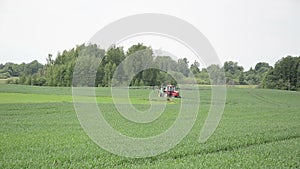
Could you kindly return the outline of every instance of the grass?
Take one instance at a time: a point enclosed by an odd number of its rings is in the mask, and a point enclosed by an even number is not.
[[[7,85],[1,84],[0,89],[0,154],[0,168],[150,168],[262,168],[300,168],[300,93],[286,91],[228,87],[227,92],[226,108],[220,124],[213,136],[205,143],[201,144],[197,142],[201,128],[210,106],[210,90],[207,86],[199,88],[201,101],[198,118],[190,133],[174,148],[167,152],[158,156],[138,159],[116,156],[100,148],[85,134],[78,121],[72,102],[71,88],[61,88]],[[174,100],[174,104],[167,104],[167,109],[159,118],[153,122],[145,124],[137,124],[124,119],[117,111],[112,102],[109,88],[96,88],[97,100],[105,118],[111,126],[125,135],[137,137],[147,137],[157,135],[170,127],[176,118],[180,105],[180,100]],[[130,91],[131,101],[136,108],[142,110],[149,108],[148,94],[153,91],[149,89],[135,89]]]

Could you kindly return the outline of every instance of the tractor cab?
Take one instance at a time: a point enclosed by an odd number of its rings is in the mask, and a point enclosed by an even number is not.
[[[162,85],[159,92],[159,96],[162,97],[175,97],[180,98],[179,91],[177,91],[175,86],[173,85],[168,85],[164,86]]]

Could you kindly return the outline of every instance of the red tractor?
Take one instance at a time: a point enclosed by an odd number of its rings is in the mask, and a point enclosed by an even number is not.
[[[179,91],[177,91],[175,86],[173,85],[168,85],[164,86],[162,85],[159,91],[159,96],[162,97],[174,97],[179,98],[181,97],[179,93]]]

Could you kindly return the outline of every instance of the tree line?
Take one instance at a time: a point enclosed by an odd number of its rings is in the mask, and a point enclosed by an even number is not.
[[[208,85],[211,84],[218,84],[217,80],[223,80],[229,85],[258,85],[259,87],[266,88],[289,90],[300,90],[300,57],[287,56],[277,61],[274,67],[265,62],[259,62],[254,67],[247,71],[236,62],[231,61],[227,61],[222,65],[211,65],[205,68],[200,65],[197,61],[190,63],[186,58],[174,60],[169,56],[154,56],[152,48],[140,43],[132,46],[126,51],[121,47],[113,46],[106,50],[102,49],[94,44],[83,44],[69,50],[65,50],[54,58],[50,53],[46,59],[47,63],[44,65],[36,61],[26,64],[16,64],[12,63],[0,64],[0,79],[7,79],[7,83],[44,86],[72,86],[74,68],[78,59],[84,58],[81,67],[77,65],[77,68],[81,69],[82,78],[89,78],[90,73],[88,69],[94,64],[99,62],[101,64],[96,68],[95,79],[89,86],[107,87],[130,79],[129,85],[134,86],[155,86],[167,83],[176,84],[178,80],[185,83],[193,83],[196,78],[196,83]],[[136,72],[148,66],[151,65],[151,68]],[[226,77],[221,76],[223,71]],[[135,72],[134,77],[129,76]]]

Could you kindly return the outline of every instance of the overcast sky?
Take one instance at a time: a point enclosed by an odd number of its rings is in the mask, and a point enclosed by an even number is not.
[[[53,0],[49,1],[35,0],[20,1],[12,0],[0,0],[0,63],[11,62],[19,63],[24,62],[29,62],[36,59],[40,62],[45,63],[48,52],[56,56],[57,52],[72,48],[79,44],[85,43],[100,29],[110,23],[118,19],[135,14],[146,13],[159,13],[171,15],[183,19],[198,28],[208,39],[215,49],[219,57],[222,62],[229,60],[236,61],[246,69],[254,67],[257,62],[264,61],[273,65],[277,60],[287,55],[300,55],[300,0],[226,0],[222,1],[210,0],[205,1],[193,0],[180,1],[170,0],[105,0],[89,1],[85,0],[79,1],[71,1]],[[150,41],[145,40],[145,45],[150,45],[154,48],[160,48],[179,56],[188,55],[190,54],[183,51],[178,51],[169,48],[159,41],[154,41],[152,45]]]

